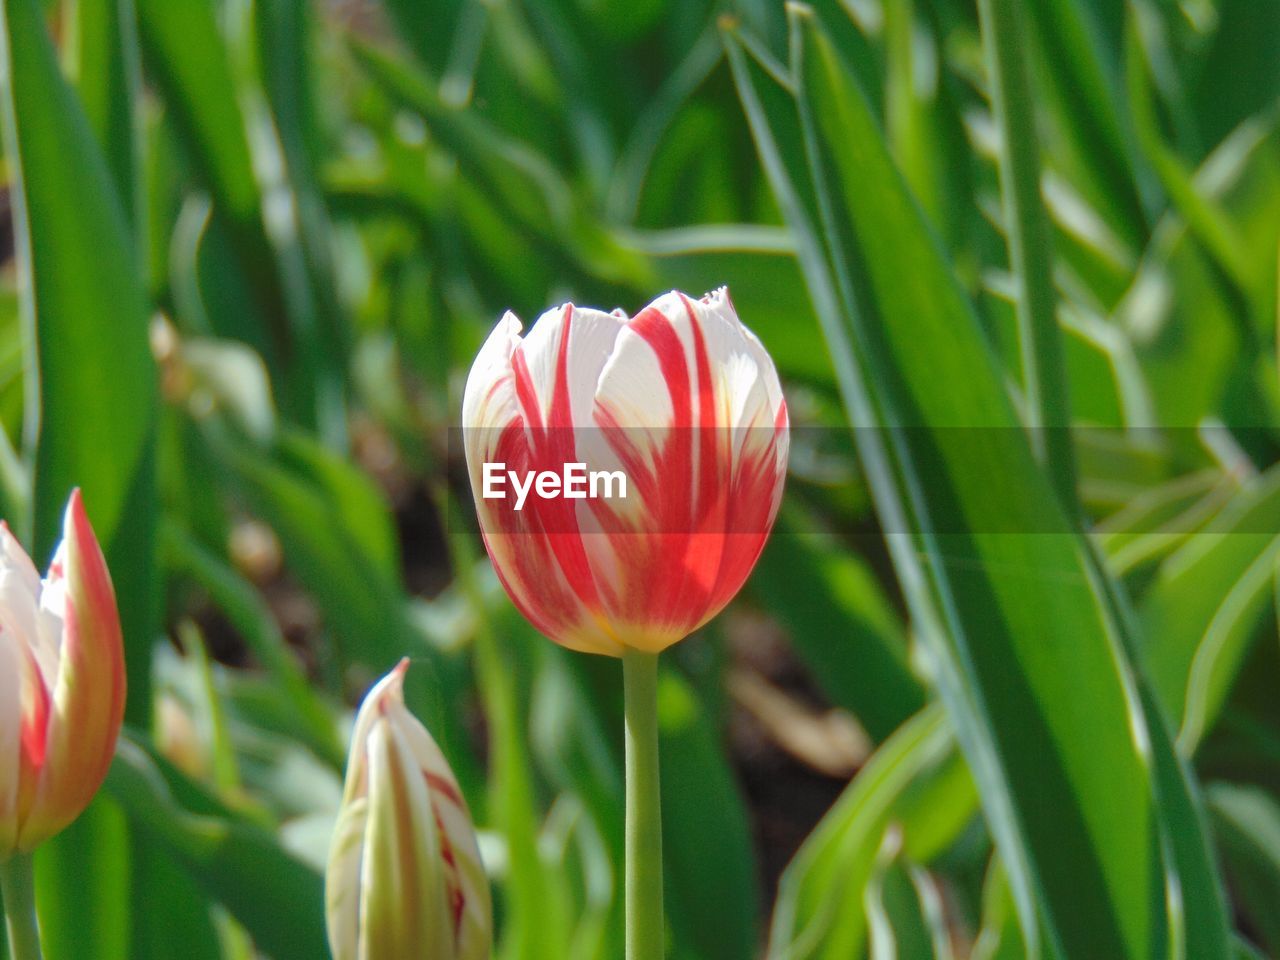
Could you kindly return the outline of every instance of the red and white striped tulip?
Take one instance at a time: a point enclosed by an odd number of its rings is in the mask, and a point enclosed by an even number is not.
[[[488,960],[492,933],[490,893],[469,812],[450,766],[426,728],[406,709],[402,684],[410,662],[405,659],[370,691],[357,714],[347,769],[343,803],[331,849],[326,879],[328,937],[334,960]]]
[[[773,361],[756,336],[741,323],[725,288],[696,300],[678,292],[666,293],[633,317],[566,304],[543,314],[524,338],[519,320],[508,311],[489,336],[471,368],[463,403],[463,439],[481,528],[492,564],[517,607],[544,635],[574,650],[621,656],[626,648],[655,653],[682,639],[716,615],[740,589],[764,546],[782,496],[789,441],[787,409]],[[485,498],[486,465],[498,463],[520,477],[544,471],[561,473],[567,463],[586,464],[590,472],[622,471],[628,483],[626,497],[571,499],[531,495],[518,507],[515,497]]]
[[[110,576],[78,491],[74,491],[65,513],[63,537],[44,579],[6,526],[0,522],[0,862],[17,853],[28,853],[66,827],[81,814],[101,786],[113,756],[123,718],[126,686],[121,629]]]

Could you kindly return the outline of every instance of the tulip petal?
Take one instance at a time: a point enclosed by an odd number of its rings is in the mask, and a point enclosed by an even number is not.
[[[575,425],[589,423],[598,379],[626,322],[615,314],[566,304],[542,314],[516,350],[513,360],[522,412],[530,425],[569,429]]]
[[[64,630],[39,784],[31,814],[21,826],[19,846],[26,851],[61,830],[81,813],[100,787],[114,753],[124,711],[125,681],[122,639],[114,592],[103,555],[89,522],[79,491],[74,491],[65,514],[63,548],[58,552],[63,568],[51,570],[50,580],[65,576],[66,600],[63,616]]]
[[[399,728],[385,719],[375,725],[368,741],[369,780],[370,784],[361,884],[365,892],[361,899],[359,960],[415,960],[422,957],[452,958],[453,954],[453,919],[444,875],[440,868],[441,848],[427,785]]]
[[[477,844],[472,819],[459,786],[446,759],[431,735],[407,710],[402,701],[393,709],[404,712],[396,727],[426,783],[440,836],[440,853],[450,885],[451,921],[456,932],[454,956],[459,960],[487,957],[490,940],[491,899],[489,885]]]
[[[41,578],[32,560],[13,535],[6,522],[0,520],[0,567],[17,573],[29,596],[38,596],[41,590]]]
[[[0,862],[12,853],[17,837],[17,809],[19,782],[19,735],[22,707],[21,698],[19,653],[16,640],[8,630],[0,629]]]
[[[536,523],[535,510],[521,517],[509,501],[486,500],[480,494],[484,487],[484,463],[504,464],[510,469],[522,471],[532,468],[534,458],[525,417],[517,397],[512,357],[521,345],[519,320],[509,311],[498,323],[481,348],[468,377],[463,400],[463,440],[471,483],[477,493],[476,504],[488,551],[505,559],[494,564],[500,579],[522,613],[542,631],[553,635],[581,617],[581,602],[557,565],[548,540],[532,524]],[[526,385],[525,392],[537,416],[542,416],[536,388]],[[547,329],[564,330],[556,315],[548,318]]]
[[[325,881],[327,933],[333,960],[358,960],[360,916],[360,879],[368,804],[367,798],[361,797],[343,804],[333,835]]]
[[[463,437],[469,464],[478,470],[478,464],[489,457],[500,431],[521,419],[515,396],[511,357],[520,342],[521,324],[514,314],[507,312],[493,329],[482,346],[470,371],[464,392],[462,415],[465,427]]]
[[[774,415],[769,418],[771,424],[775,421],[777,412],[785,410],[785,402],[775,365],[757,336],[741,322],[733,305],[727,288],[722,287],[701,299],[700,304],[704,316],[717,318],[719,323],[715,325],[708,323],[708,327],[719,326],[726,329],[732,329],[744,342],[742,346],[755,362],[755,368],[766,391],[768,407]]]
[[[40,599],[45,588],[27,554],[12,536],[6,525],[0,524],[0,626],[11,631],[14,638],[32,651],[44,677],[55,676],[60,640],[56,637],[46,639],[41,630]]]
[[[543,314],[525,340],[513,342],[518,323],[509,313],[484,345],[469,378],[464,402],[468,463],[473,489],[482,492],[484,463],[499,463],[522,476],[546,470],[560,473],[568,462],[579,462],[579,434],[573,411],[590,411],[598,376],[625,322],[621,316],[566,305]],[[477,506],[486,543],[500,578],[517,606],[540,630],[567,643],[593,649],[606,643],[620,654],[621,646],[596,628],[601,608],[598,588],[580,536],[580,509],[574,501],[533,497],[518,511],[512,498],[491,500],[478,496]],[[509,354],[510,382],[502,366],[504,354]]]

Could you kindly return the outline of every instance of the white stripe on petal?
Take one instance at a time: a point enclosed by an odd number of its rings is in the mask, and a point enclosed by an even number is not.
[[[0,569],[14,571],[26,587],[27,591],[34,596],[38,596],[42,586],[41,579],[37,570],[29,556],[13,535],[6,524],[0,523]]]
[[[463,442],[469,469],[474,479],[479,477],[483,462],[489,460],[503,428],[519,418],[510,358],[520,342],[521,323],[513,314],[508,312],[499,320],[481,348],[470,370],[464,392],[462,412]]]
[[[672,424],[674,414],[670,393],[656,354],[651,346],[629,326],[619,334],[612,354],[600,372],[595,395],[596,406],[602,408],[617,425],[627,430],[627,437],[648,437],[651,446],[659,444]],[[593,419],[597,423],[601,422],[598,413]]]
[[[754,446],[767,443],[778,420],[779,412],[785,410],[785,401],[776,368],[770,356],[756,335],[742,323],[734,308],[727,288],[723,287],[704,297],[700,303],[706,322],[709,343],[715,333],[723,333],[722,346],[716,348],[752,360],[749,366],[740,362],[731,363],[726,375],[731,421],[735,427],[750,429],[750,435],[735,437],[735,459],[740,454],[744,440]],[[780,471],[785,473],[788,451],[789,433],[784,430],[778,438],[777,458]]]
[[[55,635],[46,635],[41,628],[41,614],[37,606],[40,593],[33,594],[27,588],[26,578],[16,569],[9,567],[0,571],[0,631],[7,633],[11,641],[26,647],[33,655],[40,672],[46,683],[51,684],[58,674],[59,650],[61,639],[60,629]]]
[[[533,387],[538,397],[540,420],[548,424],[555,389],[562,335],[567,317],[569,326],[566,362],[567,381],[573,424],[589,423],[596,386],[601,372],[609,358],[626,321],[615,314],[568,304],[542,313],[519,348],[528,366]]]
[[[365,797],[342,805],[332,840],[325,879],[327,933],[333,960],[358,960],[361,881],[364,839],[368,803]]]

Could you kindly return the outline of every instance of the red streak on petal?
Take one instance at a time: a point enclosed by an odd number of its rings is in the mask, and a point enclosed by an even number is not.
[[[691,546],[696,553],[691,571],[699,585],[709,585],[714,581],[724,544],[722,538],[716,535],[725,532],[728,491],[725,482],[732,466],[732,425],[717,423],[716,396],[704,334],[698,312],[688,298],[681,294],[692,329],[694,343],[699,395],[698,428],[699,468],[694,496],[695,502],[694,527],[700,534]]]
[[[24,705],[20,734],[23,758],[31,770],[38,771],[44,766],[47,751],[50,703],[50,692],[31,651],[24,644],[21,649],[26,662],[27,681],[22,688],[29,699]]]
[[[462,797],[455,786],[446,778],[436,773],[429,771],[423,771],[429,788],[434,792],[441,795],[454,805],[460,808],[464,806]]]
[[[566,498],[539,499],[534,509],[546,517],[551,547],[572,589],[589,609],[599,609],[599,598],[594,579],[578,527],[575,504]],[[545,466],[541,467],[558,473],[564,469],[564,464],[577,461],[569,377],[569,345],[573,319],[573,305],[566,304],[560,333],[549,423],[540,460]]]
[[[512,357],[517,397],[527,417],[528,456],[520,458],[529,470],[561,473],[566,463],[576,461],[570,387],[569,346],[574,317],[572,304],[566,304],[559,333],[550,407],[545,426],[532,379],[521,345]],[[548,550],[580,604],[595,611],[600,607],[599,595],[580,534],[573,502],[563,498],[543,499],[532,491],[521,512],[528,516],[512,522],[531,531],[542,541],[533,546],[534,551],[545,555]],[[546,575],[530,570],[533,585],[546,580]],[[532,546],[522,539],[515,552],[518,557],[529,552],[521,548]]]
[[[542,431],[542,412],[527,361],[521,348],[517,347],[512,356],[512,367],[517,399],[531,431]]]
[[[777,460],[779,439],[786,428],[785,408],[775,416],[773,436],[764,442],[754,428],[735,463],[733,424],[721,423],[713,365],[697,306],[681,296],[690,326],[690,350],[681,339],[674,320],[655,308],[645,309],[630,325],[653,351],[672,402],[672,423],[660,447],[647,451],[606,406],[597,406],[594,419],[618,457],[645,512],[619,515],[602,503],[590,504],[618,562],[620,584],[608,598],[610,611],[622,623],[643,629],[648,643],[672,642],[692,632],[721,610],[736,593],[758,559],[773,519],[782,472]]]
[[[81,771],[82,781],[96,791],[110,766],[123,716],[127,690],[122,637],[114,589],[103,554],[86,512],[79,488],[72,491],[69,503],[68,558],[75,576],[70,584],[64,619],[63,660],[74,659],[87,680],[92,675],[93,682],[110,686],[104,710],[95,710],[91,722],[102,726],[89,732],[100,749],[92,769]]]
[[[696,309],[685,297],[680,298],[690,321],[693,344],[693,363],[698,395],[695,409],[689,359],[672,319],[653,307],[644,310],[632,325],[654,352],[672,401],[673,427],[655,458],[661,478],[660,492],[648,503],[656,521],[646,543],[635,542],[635,537],[616,544],[624,567],[639,575],[629,593],[630,620],[649,624],[678,640],[705,620],[709,592],[721,560],[728,460],[717,447],[721,425],[716,422],[715,387],[704,336]]]
[[[455,945],[461,932],[461,923],[465,908],[465,896],[459,878],[455,853],[449,836],[438,811],[433,806],[432,813],[439,841],[442,859],[446,867],[446,886],[450,901],[450,907]],[[434,775],[426,772],[428,786],[432,787]]]
[[[507,498],[479,502],[485,544],[503,586],[519,610],[546,636],[561,641],[582,631],[582,625],[599,606],[599,594],[578,529],[577,515],[570,501],[544,500],[532,490],[521,511],[514,510],[514,496],[509,489]],[[573,322],[572,306],[567,306],[562,318],[549,409],[544,412],[522,343],[512,353],[512,376],[519,412],[501,431],[486,459],[501,463],[521,477],[544,470],[562,471],[564,463],[575,461],[569,383],[569,338]]]

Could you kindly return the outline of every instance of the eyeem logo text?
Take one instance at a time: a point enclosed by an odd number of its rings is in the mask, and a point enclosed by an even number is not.
[[[505,462],[484,462],[482,494],[484,499],[508,499],[508,488],[514,495],[514,511],[521,511],[531,490],[541,499],[610,499],[627,497],[627,477],[623,471],[588,471],[584,462],[565,463],[561,473],[550,470],[524,472],[523,476],[512,470],[507,470]]]

